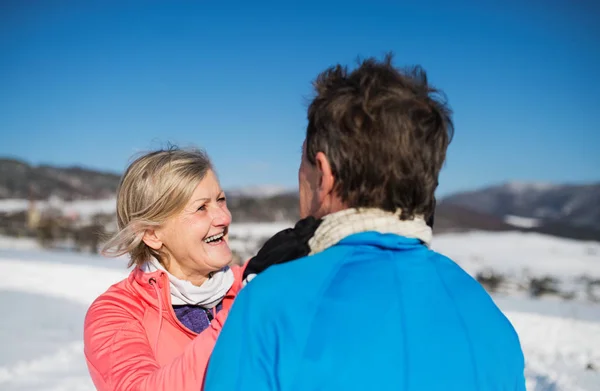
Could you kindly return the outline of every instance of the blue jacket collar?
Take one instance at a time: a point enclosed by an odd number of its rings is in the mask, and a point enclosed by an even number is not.
[[[363,232],[351,235],[341,240],[336,246],[373,246],[387,249],[400,250],[415,249],[421,247],[426,250],[428,248],[418,239],[401,236],[393,234],[384,234],[372,231]]]

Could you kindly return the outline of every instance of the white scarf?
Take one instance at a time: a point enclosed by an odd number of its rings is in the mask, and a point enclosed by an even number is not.
[[[416,216],[411,220],[401,220],[399,218],[401,211],[394,213],[375,208],[350,208],[325,216],[322,222],[308,243],[311,250],[310,255],[318,253],[336,244],[346,237],[357,233],[371,231],[382,233],[389,233],[411,238],[416,238],[429,247],[432,239],[432,229],[427,225],[423,216]]]
[[[147,273],[154,272],[160,270],[166,273],[170,282],[170,290],[171,300],[173,305],[183,305],[188,304],[201,306],[205,308],[212,308],[218,305],[234,283],[234,276],[233,272],[228,266],[212,274],[201,286],[197,286],[186,280],[179,279],[168,272],[157,260],[153,258],[142,266],[142,270]]]

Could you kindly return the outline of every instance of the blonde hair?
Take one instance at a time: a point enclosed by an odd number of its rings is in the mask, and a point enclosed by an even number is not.
[[[114,257],[129,253],[130,257],[129,267],[142,264],[153,257],[162,263],[165,259],[165,254],[149,247],[142,240],[146,230],[158,227],[171,217],[181,212],[189,200],[198,184],[212,167],[209,157],[204,151],[197,149],[180,149],[176,147],[172,147],[166,150],[159,150],[148,153],[138,158],[130,165],[121,179],[118,189],[117,202],[117,219],[119,231],[105,243],[102,249],[102,255]]]

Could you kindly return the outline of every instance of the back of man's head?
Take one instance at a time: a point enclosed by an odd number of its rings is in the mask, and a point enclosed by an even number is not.
[[[438,183],[438,177],[446,156],[446,151],[453,134],[453,126],[450,109],[446,105],[441,92],[428,85],[425,71],[418,67],[402,70],[393,67],[391,54],[382,61],[370,58],[360,63],[359,67],[349,73],[347,68],[338,65],[328,69],[319,75],[313,84],[317,93],[308,110],[308,124],[306,138],[306,158],[314,165],[317,152],[323,152],[329,161],[335,180],[335,193],[347,207],[374,207],[394,212],[401,208],[401,219],[408,219],[416,215],[431,216],[435,205],[434,193]]]

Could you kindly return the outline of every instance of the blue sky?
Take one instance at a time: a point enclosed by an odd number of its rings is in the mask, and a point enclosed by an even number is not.
[[[600,180],[600,95],[600,7],[592,2],[545,1],[465,2],[357,2],[239,2],[105,2],[53,1],[23,2],[14,0],[0,3],[0,155],[20,158],[34,164],[79,165],[121,173],[134,154],[171,143],[202,146],[211,154],[225,188],[267,184],[295,187],[306,120],[306,103],[312,92],[310,83],[321,70],[338,62],[352,65],[357,57],[378,56],[393,50],[398,65],[420,64],[427,70],[431,83],[444,90],[455,113],[456,131],[440,181],[439,195],[511,180],[545,182],[588,182]]]

